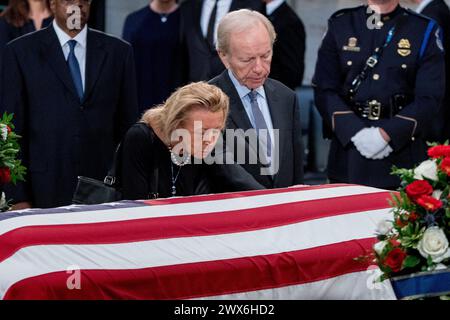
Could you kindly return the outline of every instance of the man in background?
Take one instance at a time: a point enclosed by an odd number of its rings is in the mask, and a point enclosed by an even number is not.
[[[305,63],[304,65],[306,35],[303,23],[293,9],[287,4],[285,0],[262,0],[266,5],[266,10],[267,16],[272,23],[277,34],[277,40],[274,45],[274,49],[270,77],[279,81],[294,90],[302,85]]]
[[[227,69],[210,82],[223,90],[230,98],[230,113],[226,128],[234,132],[257,132],[258,141],[250,139],[244,139],[245,154],[248,155],[246,163],[239,163],[260,184],[267,188],[281,188],[303,183],[303,151],[299,109],[296,93],[278,81],[269,78],[274,43],[276,36],[273,26],[265,16],[255,11],[244,9],[227,14],[220,23],[218,30],[217,50],[222,61]],[[239,155],[240,143],[236,144],[226,136],[226,142],[236,159]],[[255,163],[251,163],[250,158],[258,159]]]
[[[217,36],[217,27],[221,19],[229,12],[245,8],[256,10],[265,14],[265,5],[259,0],[186,0],[180,4],[181,24],[181,35],[183,66],[184,77],[186,82],[207,81],[221,73],[225,68],[219,58],[215,47]]]
[[[28,171],[25,183],[19,184],[8,192],[16,203],[15,209],[33,207],[47,208],[71,204],[72,198],[77,182],[77,176],[86,176],[102,180],[109,169],[115,148],[130,125],[137,120],[137,100],[134,61],[131,47],[126,43],[118,39],[88,28],[86,24],[89,16],[91,0],[51,0],[51,9],[55,18],[49,27],[15,40],[6,47],[3,62],[0,86],[0,104],[4,110],[15,114],[14,121],[17,131],[22,137],[21,142],[22,160]]]

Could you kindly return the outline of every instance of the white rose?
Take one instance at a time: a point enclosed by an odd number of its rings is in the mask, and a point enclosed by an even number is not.
[[[432,197],[438,200],[440,200],[441,196],[443,192],[442,190],[435,190],[432,195]]]
[[[385,220],[383,220],[379,222],[377,226],[377,230],[376,230],[378,234],[382,235],[386,235],[393,229],[393,225],[391,221]]]
[[[424,178],[426,178],[434,181],[438,181],[437,170],[437,165],[435,161],[432,160],[428,160],[423,162],[414,170],[414,179],[421,180]]]
[[[379,255],[381,255],[384,249],[388,242],[386,241],[379,241],[381,242],[377,242],[373,247],[374,251]]]
[[[4,141],[6,141],[8,134],[8,130],[6,125],[2,124],[0,124],[0,133],[3,140]]]
[[[450,254],[449,243],[443,230],[438,227],[429,227],[425,232],[423,236],[418,245],[418,249],[421,255],[425,258],[431,257],[434,263],[439,263],[445,259],[450,258]]]

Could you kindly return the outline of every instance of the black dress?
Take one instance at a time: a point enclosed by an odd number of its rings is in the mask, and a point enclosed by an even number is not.
[[[122,168],[121,173],[123,198],[129,200],[146,199],[151,198],[150,194],[157,192],[160,198],[172,197],[172,177],[177,178],[175,183],[176,191],[176,196],[186,196],[204,194],[210,193],[209,183],[206,174],[205,165],[200,165],[188,164],[182,167],[177,166],[172,163],[169,150],[166,146],[158,137],[151,128],[141,122],[132,126],[125,136],[122,146]],[[152,190],[153,181],[155,181],[155,165],[158,169],[157,175],[157,190]]]
[[[7,22],[4,17],[0,17],[0,52],[6,45],[6,44],[15,39],[26,34],[36,31],[36,28],[32,19],[28,20],[22,27],[16,27]],[[53,20],[53,17],[49,17],[44,19],[42,24],[42,28],[48,27]]]
[[[123,39],[129,42],[132,46],[134,50],[137,77],[138,87],[139,105],[141,112],[165,101],[174,90],[181,85],[180,46],[179,36],[180,20],[180,14],[178,9],[167,15],[162,15],[155,12],[147,5],[146,7],[129,15],[126,20],[123,31]]]

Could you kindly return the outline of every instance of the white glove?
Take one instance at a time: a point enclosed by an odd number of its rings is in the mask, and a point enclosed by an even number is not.
[[[376,160],[380,160],[385,158],[389,156],[393,151],[389,144],[382,150],[382,151],[372,157],[371,159]]]
[[[379,128],[372,127],[370,128],[365,128],[361,130],[353,137],[351,139],[355,146],[362,156],[366,157],[366,158],[370,159],[385,149],[388,144],[384,139],[381,134]]]

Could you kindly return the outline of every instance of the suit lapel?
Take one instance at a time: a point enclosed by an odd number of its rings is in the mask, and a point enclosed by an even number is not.
[[[281,162],[281,158],[284,153],[285,141],[288,137],[284,137],[283,134],[286,130],[286,125],[292,121],[292,119],[289,119],[290,115],[285,113],[281,109],[283,105],[281,100],[274,87],[271,79],[267,79],[264,85],[267,101],[269,108],[271,116],[273,128],[279,130],[278,141],[275,141],[276,145],[274,151],[277,152],[279,158],[279,162]],[[278,175],[275,175],[274,180],[276,181]]]
[[[240,0],[233,0],[230,7],[230,12],[233,11],[239,10],[240,9],[250,7],[244,2],[246,1]]]
[[[211,52],[213,53],[215,52],[215,48],[214,47],[213,49],[204,36],[201,27],[201,18],[203,6],[203,0],[195,0],[194,3],[194,14],[193,12],[196,32],[201,40],[201,42],[205,47],[206,50]]]
[[[241,99],[228,74],[228,70],[225,70],[220,77],[221,78],[222,86],[223,91],[229,96],[230,100],[230,109],[229,118],[233,121],[237,128],[243,129],[245,131],[249,129],[253,128],[251,123],[246,112]]]
[[[94,88],[102,69],[107,54],[102,41],[98,38],[94,32],[88,29],[87,39],[86,58],[86,83],[85,87],[84,102],[88,99]]]
[[[203,0],[195,0],[193,4],[193,21],[195,22],[195,26],[194,26],[197,31],[199,35],[203,36],[201,29],[201,22],[200,24],[202,11],[203,4]]]
[[[219,82],[222,89],[229,97],[230,101],[230,105],[229,120],[233,122],[236,128],[241,129],[245,132],[246,131],[253,128],[250,120],[236,89],[233,84],[226,69],[219,77]],[[260,175],[259,178],[260,181],[265,180],[264,185],[268,186],[272,186],[272,180],[270,176],[266,176]],[[251,145],[246,143],[250,152],[257,154],[258,151],[255,145]]]
[[[230,13],[231,11],[235,11],[239,8],[240,0],[232,0],[230,8]]]
[[[57,36],[55,31],[52,25],[50,25],[43,34],[41,50],[43,58],[46,59],[51,68],[55,73],[68,90],[73,94],[74,98],[78,99],[78,95],[75,88],[70,72],[65,59],[64,54]]]

